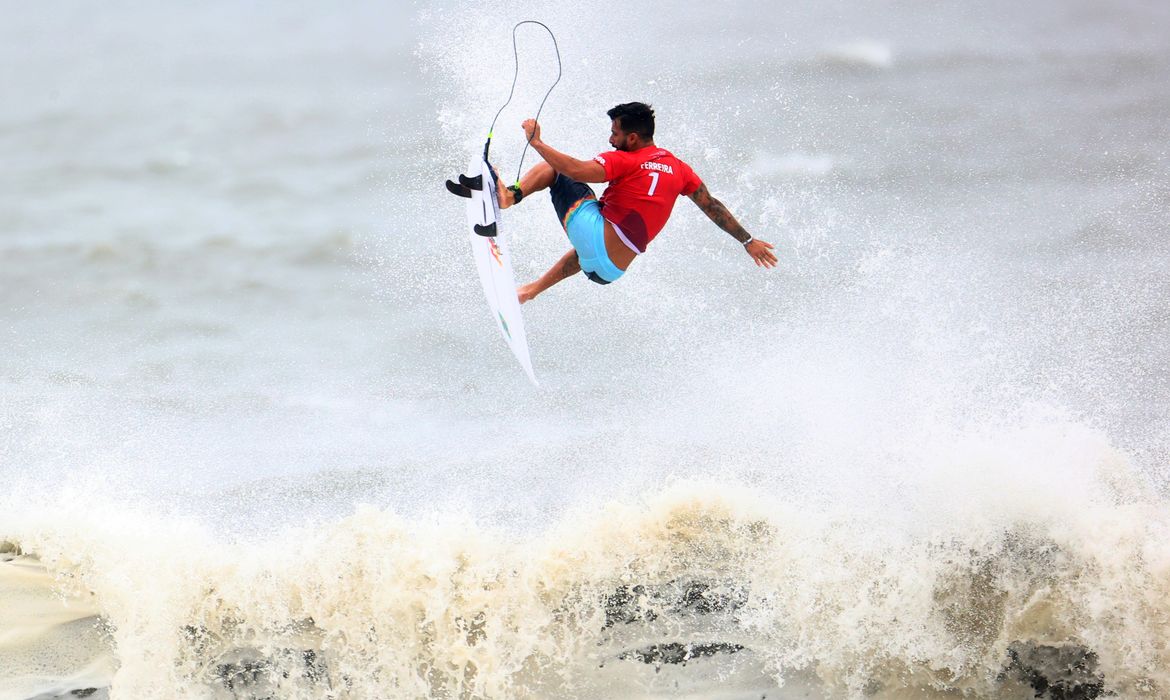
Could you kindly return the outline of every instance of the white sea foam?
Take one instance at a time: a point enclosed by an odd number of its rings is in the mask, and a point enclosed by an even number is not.
[[[751,163],[752,170],[765,175],[776,175],[802,177],[823,177],[833,171],[836,166],[836,161],[831,155],[821,154],[790,153],[781,155],[758,153]]]
[[[831,697],[857,697],[881,687],[878,698],[963,690],[987,697],[1025,697],[1008,651],[1069,648],[1096,655],[1089,668],[1122,695],[1169,686],[1166,634],[1158,621],[1170,613],[1170,513],[1149,495],[1125,458],[1092,434],[1066,426],[1007,435],[972,436],[932,455],[940,490],[906,494],[908,513],[864,513],[808,506],[726,484],[681,482],[645,499],[621,498],[599,508],[577,508],[542,532],[523,534],[488,528],[460,516],[411,521],[369,506],[334,524],[250,542],[227,543],[189,525],[88,505],[81,516],[48,512],[45,522],[22,517],[29,534],[12,536],[58,578],[55,586],[90,601],[68,613],[70,619],[98,613],[109,632],[109,657],[99,654],[121,696],[198,697],[233,684],[239,698],[272,691],[286,698],[317,698],[330,687],[342,697],[439,697],[466,693],[489,697],[633,697],[672,692],[651,668],[664,666],[697,694],[720,688],[729,697],[776,691],[785,680]],[[689,648],[696,658],[685,675],[668,660]],[[27,559],[3,564],[6,582]],[[1043,488],[1055,474],[1064,474],[1062,489]],[[51,580],[40,574],[37,590],[49,590]],[[42,653],[30,642],[23,659]]]
[[[882,42],[871,40],[860,40],[827,46],[820,55],[827,61],[844,65],[883,69],[891,67],[894,62],[894,52],[891,46]]]

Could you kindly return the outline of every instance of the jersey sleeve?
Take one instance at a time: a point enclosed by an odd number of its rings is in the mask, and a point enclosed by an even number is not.
[[[625,152],[615,150],[595,156],[593,160],[601,164],[605,170],[606,181],[611,181],[623,176],[636,169],[637,165],[637,159],[630,154]]]
[[[678,161],[681,166],[682,182],[682,187],[680,191],[681,195],[689,196],[699,189],[702,185],[702,181],[688,164]]]

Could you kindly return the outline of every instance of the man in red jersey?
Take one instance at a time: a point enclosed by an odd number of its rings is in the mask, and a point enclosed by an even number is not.
[[[577,160],[552,148],[541,140],[540,125],[532,118],[522,124],[531,145],[546,161],[533,167],[516,186],[506,187],[497,179],[500,208],[509,208],[534,192],[549,188],[554,207],[573,248],[540,278],[517,289],[520,303],[529,301],[548,288],[582,270],[594,281],[605,285],[618,279],[665,225],[680,194],[690,197],[713,222],[740,242],[758,266],[769,268],[778,263],[771,244],[752,237],[719,200],[713,197],[691,167],[654,143],[654,114],[649,105],[635,102],[618,105],[606,113],[612,121],[609,143],[617,150],[599,155],[589,161]],[[599,201],[586,183],[610,183]]]

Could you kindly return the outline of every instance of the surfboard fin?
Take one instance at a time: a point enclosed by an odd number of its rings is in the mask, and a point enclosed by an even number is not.
[[[472,194],[469,188],[462,184],[447,180],[445,184],[448,191],[458,196],[466,198],[471,198]],[[459,175],[461,179],[465,176]]]
[[[458,177],[459,184],[471,190],[480,191],[483,189],[483,179],[481,174],[474,177],[469,177],[460,173]]]
[[[497,226],[495,222],[490,223],[492,224],[484,225],[477,224],[473,226],[474,232],[478,235],[486,237],[497,237]]]

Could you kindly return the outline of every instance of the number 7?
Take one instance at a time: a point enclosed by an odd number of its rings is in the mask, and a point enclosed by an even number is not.
[[[648,196],[653,196],[659,179],[659,172],[651,171],[647,174],[652,178],[652,182],[648,192]]]

